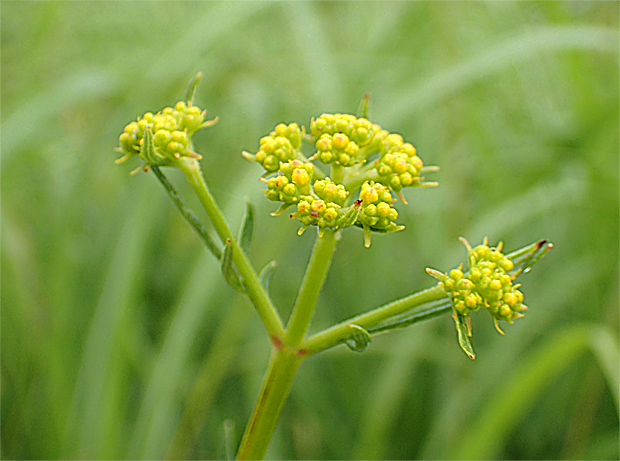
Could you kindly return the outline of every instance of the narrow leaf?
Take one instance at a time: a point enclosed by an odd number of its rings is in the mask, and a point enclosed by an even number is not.
[[[292,204],[290,204],[282,203],[278,209],[274,212],[270,213],[270,216],[279,216],[285,212]]]
[[[251,204],[246,197],[246,208],[244,216],[242,220],[241,225],[239,231],[238,239],[239,244],[244,251],[247,251],[251,242],[253,236],[254,222],[254,208],[252,204]]]
[[[365,224],[363,225],[364,235],[364,244],[366,248],[369,248],[371,244],[371,238],[372,238],[371,234],[371,230],[369,226]]]
[[[237,449],[235,441],[236,441],[236,426],[233,420],[229,419],[226,419],[223,424],[224,448],[225,454],[225,458],[227,461],[231,461],[235,459],[236,449]]]
[[[275,260],[268,263],[261,271],[259,275],[259,280],[261,284],[265,289],[268,293],[271,279],[274,271],[277,266],[277,262]]]
[[[417,307],[415,311],[392,317],[374,326],[367,328],[367,331],[372,334],[400,329],[422,321],[430,319],[444,314],[452,310],[451,301],[447,298],[443,298],[438,300],[434,300]]]
[[[189,103],[193,103],[194,98],[196,89],[199,82],[203,74],[202,72],[198,72],[194,78],[191,81],[188,87],[186,94],[186,99]]]
[[[243,287],[240,279],[233,265],[232,255],[233,251],[232,246],[230,240],[228,240],[225,245],[224,252],[221,259],[221,270],[223,275],[228,284],[233,288],[238,291],[245,293],[245,289]]]
[[[370,96],[369,92],[365,93],[362,99],[358,108],[357,115],[358,118],[364,118],[368,119],[369,117]]]
[[[176,190],[161,170],[156,166],[152,166],[151,169],[168,193],[174,204],[182,215],[203,241],[207,248],[218,260],[221,259],[222,253],[213,239],[209,235],[206,229],[201,223],[194,212],[186,206]]]
[[[510,273],[514,278],[520,274],[528,272],[532,266],[545,256],[553,247],[553,244],[546,240],[542,240],[507,255],[508,258],[512,260],[515,266]]]
[[[348,327],[351,330],[352,338],[345,341],[345,344],[353,351],[357,352],[361,352],[365,350],[371,341],[371,337],[369,333],[363,328],[354,324],[348,325]]]
[[[471,329],[470,318],[466,318],[460,314],[454,313],[453,318],[455,322],[458,338],[458,342],[463,351],[473,360],[476,356],[470,341],[471,333]]]

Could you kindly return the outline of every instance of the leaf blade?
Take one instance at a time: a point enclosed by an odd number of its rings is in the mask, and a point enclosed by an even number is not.
[[[254,220],[255,214],[254,207],[246,197],[246,206],[245,213],[243,217],[239,230],[238,241],[241,248],[245,251],[247,251],[251,242],[253,237],[254,227]]]

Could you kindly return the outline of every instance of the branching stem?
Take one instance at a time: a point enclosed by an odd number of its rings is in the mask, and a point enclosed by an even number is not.
[[[451,307],[448,303],[442,304],[436,302],[442,300],[449,301],[444,290],[438,286],[416,293],[345,321],[313,336],[304,341],[300,346],[307,354],[311,355],[341,344],[352,336],[349,325],[356,325],[365,329],[372,333],[378,333],[388,328],[381,328],[385,322],[404,314],[408,314],[408,324],[426,320],[451,311]],[[394,329],[394,325],[390,325],[389,329]],[[413,310],[420,307],[418,311]]]

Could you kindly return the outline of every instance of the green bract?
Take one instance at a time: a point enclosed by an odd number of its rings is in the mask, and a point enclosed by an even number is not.
[[[318,226],[320,235],[326,227],[333,230],[354,225],[363,228],[365,245],[370,246],[371,232],[393,232],[405,228],[394,223],[399,214],[392,204],[395,200],[392,195],[392,191],[406,204],[402,191],[406,187],[435,186],[434,182],[425,182],[423,176],[424,166],[413,145],[405,142],[401,136],[383,129],[366,118],[347,114],[323,114],[317,118],[311,120],[308,135],[304,134],[306,130],[295,123],[277,125],[271,133],[261,139],[257,153],[243,152],[244,157],[260,164],[265,171],[261,179],[266,185],[265,196],[271,200],[281,202],[280,208],[271,215],[279,215],[288,207],[296,205],[298,209],[290,216],[299,220],[302,225],[300,233],[310,226]],[[302,139],[306,140],[314,150],[309,158],[302,153]],[[328,176],[310,161],[317,160],[332,169]],[[437,168],[425,168],[431,172]]]

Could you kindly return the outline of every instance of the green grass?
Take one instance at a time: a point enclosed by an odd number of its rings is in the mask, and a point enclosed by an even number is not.
[[[130,119],[182,99],[187,82],[199,71],[205,72],[196,100],[221,122],[194,137],[208,183],[234,229],[240,223],[246,196],[257,206],[256,235],[249,255],[258,268],[276,259],[271,295],[287,318],[313,244],[312,231],[299,237],[293,220],[268,217],[274,206],[262,197],[259,167],[241,158],[241,150],[255,151],[260,138],[281,121],[305,123],[324,112],[354,112],[364,91],[372,94],[371,119],[413,143],[426,164],[440,165],[440,187],[406,192],[410,205],[398,207],[405,232],[374,237],[371,249],[364,249],[359,229],[345,231],[315,315],[311,332],[434,283],[423,268],[449,269],[462,262],[466,253],[456,238],[503,240],[508,251],[546,237],[556,248],[521,281],[529,313],[499,336],[485,315],[473,316],[476,361],[470,362],[457,346],[452,320],[446,316],[374,340],[362,355],[341,347],[312,358],[301,367],[267,456],[276,459],[618,459],[618,208],[618,3],[608,2],[2,2],[2,24],[2,336],[1,455],[3,459],[221,458],[225,455],[224,428],[234,424],[237,443],[260,388],[269,353],[264,332],[249,304],[223,281],[218,266],[174,208],[153,175],[128,176],[131,166],[113,164],[119,133]],[[195,210],[200,208],[180,174],[168,175]]]

